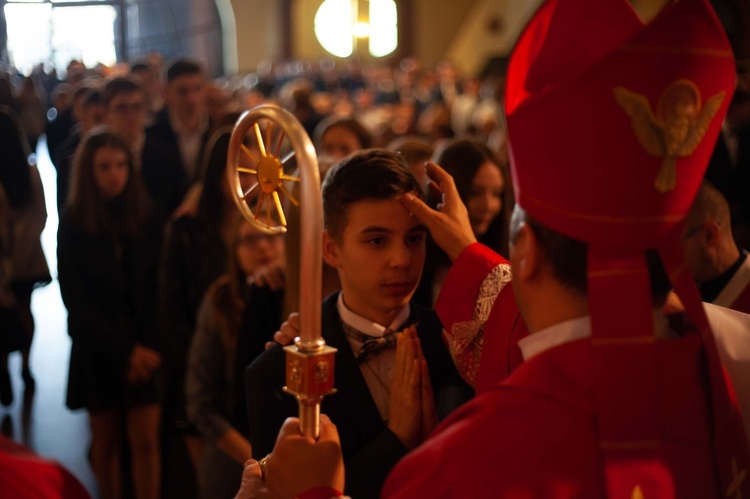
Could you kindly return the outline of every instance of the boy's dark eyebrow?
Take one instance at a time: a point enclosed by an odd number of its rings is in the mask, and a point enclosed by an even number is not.
[[[393,231],[385,227],[380,227],[376,225],[372,225],[365,228],[359,234],[368,234],[373,232],[377,232],[381,233],[384,232],[389,235]],[[419,224],[409,229],[409,232],[427,232],[427,225]]]
[[[359,234],[378,233],[393,233],[390,229],[384,227],[376,226],[369,226],[362,230]],[[410,228],[408,232],[413,232],[417,231],[420,232],[428,230],[426,226],[422,224],[420,224]]]
[[[389,233],[393,232],[391,230],[384,227],[376,226],[369,226],[364,229],[360,232],[361,234],[374,233]]]

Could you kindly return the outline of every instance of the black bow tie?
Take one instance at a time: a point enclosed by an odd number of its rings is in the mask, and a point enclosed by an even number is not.
[[[397,333],[388,328],[381,338],[365,334],[357,330],[343,322],[343,329],[346,336],[362,343],[361,347],[357,350],[356,360],[358,364],[366,362],[369,358],[377,355],[386,350],[391,349],[396,347]]]

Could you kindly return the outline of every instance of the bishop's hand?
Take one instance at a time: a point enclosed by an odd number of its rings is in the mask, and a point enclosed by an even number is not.
[[[402,202],[407,209],[427,226],[434,240],[446,253],[453,262],[465,248],[476,241],[470,222],[467,209],[461,200],[453,179],[445,170],[430,161],[425,166],[427,173],[431,180],[429,185],[430,189],[443,195],[443,201],[437,210],[432,209],[412,194],[405,194],[402,198]]]

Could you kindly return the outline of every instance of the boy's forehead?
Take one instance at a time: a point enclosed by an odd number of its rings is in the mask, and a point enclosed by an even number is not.
[[[412,227],[424,225],[416,217],[412,216],[400,202],[400,195],[385,199],[367,198],[353,202],[346,206],[341,214],[343,223],[342,228],[342,234],[352,230],[358,232],[376,228],[393,229],[406,227],[408,231]]]

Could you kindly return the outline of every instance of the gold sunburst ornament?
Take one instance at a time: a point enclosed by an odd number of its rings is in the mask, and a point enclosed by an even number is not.
[[[678,80],[670,85],[661,95],[656,110],[656,114],[652,111],[650,103],[645,96],[621,87],[614,88],[614,98],[630,118],[633,130],[639,142],[649,155],[665,158],[654,184],[655,188],[662,193],[671,192],[676,186],[676,159],[690,156],[702,141],[713,119],[723,103],[726,93],[722,91],[710,97],[702,107],[700,91],[694,83],[688,80]]]
[[[234,199],[241,211],[258,225],[263,225],[267,229],[285,229],[287,224],[286,218],[279,193],[287,197],[297,207],[299,203],[283,185],[283,181],[299,182],[300,178],[285,173],[284,166],[297,154],[293,148],[282,156],[283,147],[286,143],[286,134],[282,126],[274,136],[274,121],[267,119],[252,122],[253,135],[237,138],[242,140],[238,146],[244,158],[232,158],[228,172],[230,184],[234,185]],[[245,190],[241,174],[255,175],[255,181]],[[281,226],[272,225],[272,206]],[[254,142],[251,146],[257,149],[256,154],[244,142]],[[258,188],[257,203],[254,209],[252,207]],[[264,137],[261,128],[262,122],[266,132]],[[261,220],[261,215],[265,215],[265,221]],[[243,121],[241,116],[237,126]]]

